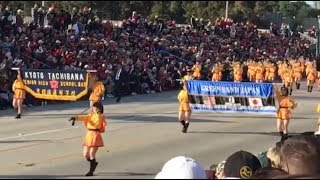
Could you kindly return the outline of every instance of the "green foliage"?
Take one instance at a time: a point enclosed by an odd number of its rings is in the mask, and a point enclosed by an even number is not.
[[[146,1],[46,1],[46,9],[54,3],[60,8],[70,11],[74,7],[81,9],[86,5],[96,11],[101,18],[104,19],[122,20],[131,16],[132,11],[136,11],[141,14],[141,15],[152,19],[157,15],[166,19],[174,19],[178,23],[186,23],[191,17],[193,15],[197,18],[209,19],[214,21],[216,18],[225,16],[226,1]],[[316,17],[320,15],[320,11],[313,9],[304,1],[294,1],[296,2],[288,1],[229,1],[229,9],[228,13],[230,17],[238,21],[246,21],[258,23],[260,17],[269,12],[273,13],[278,12],[282,13],[286,17],[291,17],[295,16],[297,21],[299,21],[306,17]],[[10,4],[13,11],[20,9],[25,10],[25,15],[30,16],[30,12],[35,3],[41,4],[42,1],[0,1],[2,5]]]

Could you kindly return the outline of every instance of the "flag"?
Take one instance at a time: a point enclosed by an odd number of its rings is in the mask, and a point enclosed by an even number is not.
[[[263,105],[261,98],[248,98],[249,102],[249,106],[260,107],[264,106]]]

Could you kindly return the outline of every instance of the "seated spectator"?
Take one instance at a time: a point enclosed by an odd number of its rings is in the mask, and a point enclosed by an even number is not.
[[[271,148],[268,150],[266,155],[270,161],[272,167],[277,168],[281,168],[280,157],[280,149],[278,147],[274,147],[272,148]]]
[[[253,175],[252,175],[251,179],[286,179],[290,177],[289,174],[281,169],[272,167],[265,167],[260,169]]]
[[[320,174],[320,164],[319,137],[318,139],[313,135],[301,135],[290,138],[284,142],[280,149],[280,155],[281,159],[282,169],[289,173],[290,175],[303,176],[314,176]]]
[[[161,171],[156,175],[155,179],[207,179],[207,177],[204,169],[199,162],[189,157],[179,156],[173,158],[166,162]]]
[[[227,158],[224,168],[224,173],[227,178],[244,179],[249,179],[257,170],[261,168],[261,165],[258,158],[252,154],[248,152],[240,150],[234,153]]]

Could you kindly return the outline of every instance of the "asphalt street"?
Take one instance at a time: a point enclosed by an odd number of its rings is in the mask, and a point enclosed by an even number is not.
[[[115,98],[108,98],[103,101],[106,115],[108,122],[106,131],[103,135],[105,146],[98,151],[97,156],[98,165],[95,174],[92,178],[128,178],[132,179],[145,178],[153,178],[160,170],[166,161],[176,156],[182,155],[191,157],[196,159],[206,168],[225,159],[234,152],[240,150],[246,150],[255,154],[264,151],[273,146],[280,139],[276,130],[276,123],[275,116],[269,115],[256,115],[224,113],[213,113],[193,112],[188,134],[181,133],[181,126],[177,121],[178,110],[177,91],[169,91],[162,93],[124,97],[121,103],[115,103]],[[0,178],[87,178],[83,175],[88,171],[89,164],[82,156],[82,141],[85,134],[85,130],[81,122],[72,127],[68,119],[75,114],[79,113],[88,107],[89,101],[68,102],[40,107],[32,107],[25,109],[22,119],[14,119],[15,114],[13,110],[0,111]],[[312,93],[306,92],[305,83],[301,83],[302,89],[293,91],[293,97],[298,103],[298,107],[293,112],[293,117],[289,127],[289,133],[295,134],[307,131],[313,131],[317,130],[316,122],[318,117],[316,110],[319,94],[316,87]]]

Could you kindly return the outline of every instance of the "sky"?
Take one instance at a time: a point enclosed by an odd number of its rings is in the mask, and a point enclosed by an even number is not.
[[[313,7],[313,1],[304,1],[307,3]]]

